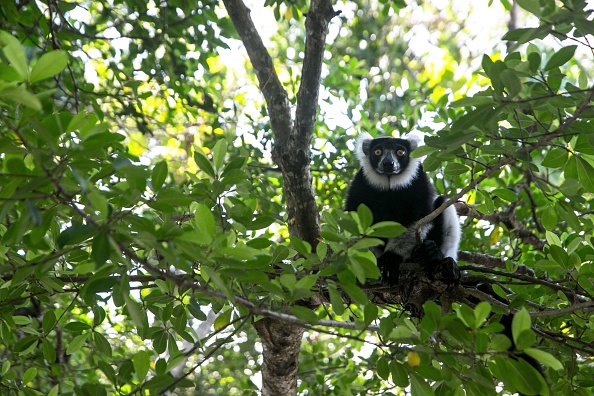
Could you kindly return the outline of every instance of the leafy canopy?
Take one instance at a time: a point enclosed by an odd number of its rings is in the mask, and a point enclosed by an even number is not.
[[[592,54],[593,15],[584,1],[525,0],[516,2],[532,27],[518,24],[487,48],[470,54],[458,38],[468,34],[458,8],[399,2],[337,2],[344,16],[333,20],[325,58],[321,97],[311,160],[313,183],[322,219],[322,233],[317,247],[289,235],[281,174],[269,157],[273,142],[268,114],[256,89],[255,77],[237,67],[238,37],[218,2],[146,2],[121,0],[84,2],[20,1],[1,5],[0,40],[0,394],[57,395],[158,394],[175,389],[176,394],[258,394],[261,350],[250,323],[266,315],[308,327],[300,358],[299,392],[321,394],[396,393],[494,395],[502,390],[530,394],[592,394],[592,317],[594,153]],[[396,224],[373,224],[366,207],[347,215],[340,210],[347,186],[357,168],[349,143],[356,129],[397,135],[415,129],[425,132],[424,167],[435,177],[438,190],[464,203],[461,265],[469,280],[486,282],[510,301],[507,308],[491,299],[472,306],[458,301],[447,314],[434,302],[426,302],[422,319],[411,318],[401,307],[378,304],[368,289],[380,276],[369,248],[402,231]],[[268,2],[279,24],[269,46],[280,78],[293,102],[299,86],[306,2]],[[411,39],[420,35],[417,15],[427,15],[435,24],[427,27],[443,57],[439,63],[425,56],[436,47],[411,48]],[[549,384],[524,360],[510,356],[511,337],[517,350],[541,363]],[[510,336],[502,335],[499,320],[508,308],[514,314]],[[328,301],[314,310],[301,304],[322,291]],[[508,13],[512,4],[501,2]]]

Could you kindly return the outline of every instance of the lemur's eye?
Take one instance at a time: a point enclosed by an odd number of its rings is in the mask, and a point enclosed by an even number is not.
[[[396,152],[397,156],[401,157],[405,155],[406,154],[405,150],[399,149],[401,150],[399,150]]]
[[[380,149],[376,149],[374,152],[374,153],[376,156],[380,156],[382,154],[382,150]]]

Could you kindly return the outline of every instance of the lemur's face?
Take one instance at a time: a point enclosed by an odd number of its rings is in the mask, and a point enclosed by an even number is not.
[[[377,138],[370,141],[368,145],[364,145],[363,150],[368,157],[374,170],[379,174],[386,175],[397,175],[403,172],[409,164],[409,157],[411,149],[409,141],[402,139],[386,137],[384,138]]]

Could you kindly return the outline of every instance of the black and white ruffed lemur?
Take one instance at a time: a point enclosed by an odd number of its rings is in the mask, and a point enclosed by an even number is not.
[[[420,139],[414,135],[409,135],[403,138],[385,137],[372,138],[368,133],[362,133],[356,141],[356,154],[361,165],[349,188],[346,200],[345,211],[356,211],[360,204],[364,204],[372,211],[374,223],[385,221],[395,221],[409,229],[399,237],[388,239],[382,251],[375,250],[383,281],[392,285],[398,281],[399,265],[410,260],[412,255],[421,256],[423,260],[435,262],[449,257],[456,262],[460,236],[460,226],[455,208],[450,206],[432,222],[422,226],[419,232],[423,244],[419,244],[416,233],[413,226],[416,222],[432,212],[444,202],[444,196],[439,196],[422,166],[421,160],[410,156],[411,152],[418,147]]]
[[[460,279],[460,274],[456,264],[461,233],[458,217],[454,206],[449,206],[431,222],[421,227],[419,233],[422,241],[418,241],[414,224],[443,204],[446,198],[437,195],[436,191],[428,176],[424,171],[420,159],[409,156],[418,146],[421,139],[412,134],[403,138],[383,137],[374,138],[367,133],[363,133],[356,141],[356,154],[361,165],[348,190],[345,207],[346,211],[356,211],[360,204],[364,204],[372,211],[374,223],[385,221],[395,221],[406,227],[407,231],[397,237],[388,239],[383,249],[374,249],[383,282],[390,285],[398,284],[401,263],[414,262],[421,264],[421,269],[426,273],[440,274],[442,280],[457,283]],[[530,356],[520,353],[513,356],[518,361],[522,359],[532,366],[546,379],[544,372],[540,364]],[[504,325],[504,333],[513,342],[511,326],[513,315],[505,313],[499,321]],[[496,294],[489,284],[479,284],[474,287],[504,303],[509,303]],[[514,351],[514,345],[509,350]]]

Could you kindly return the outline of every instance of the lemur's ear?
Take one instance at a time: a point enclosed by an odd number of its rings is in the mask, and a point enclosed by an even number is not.
[[[356,140],[355,144],[356,154],[360,162],[361,162],[363,158],[369,155],[370,142],[374,139],[369,133],[363,131]]]
[[[411,151],[419,147],[419,146],[423,145],[424,141],[424,137],[421,133],[417,132],[410,132],[404,136],[403,135],[403,139],[405,139],[409,142],[411,147]]]

